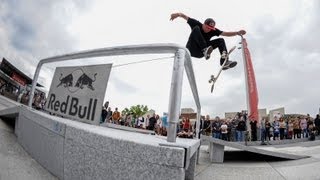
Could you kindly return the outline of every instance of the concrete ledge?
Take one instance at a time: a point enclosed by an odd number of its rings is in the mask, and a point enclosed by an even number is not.
[[[177,142],[168,144],[165,137],[135,132],[125,131],[117,129],[86,124],[50,115],[41,111],[37,111],[25,106],[21,106],[19,110],[18,122],[16,130],[18,141],[30,155],[49,171],[60,179],[193,179],[194,175],[196,151],[200,145],[200,140],[192,139],[183,139],[177,138]]]
[[[206,136],[202,135],[201,138],[201,142],[209,142],[209,148],[210,158],[211,162],[217,163],[221,163],[223,162],[224,154],[224,146],[228,146],[234,148],[246,151],[255,153],[260,154],[277,157],[281,158],[294,160],[297,159],[307,158],[308,156],[297,155],[279,152],[270,151],[253,147],[251,146],[246,146],[240,143],[236,142],[231,142],[213,138],[210,136]]]
[[[13,106],[15,107],[11,107],[4,109],[0,110],[0,117],[13,118],[13,119],[17,117],[19,113],[20,107],[21,106]]]
[[[124,130],[124,131],[137,132],[145,134],[155,135],[155,132],[150,130],[141,129],[129,127],[119,125],[110,123],[104,123],[100,124],[100,126],[107,127],[115,129]]]

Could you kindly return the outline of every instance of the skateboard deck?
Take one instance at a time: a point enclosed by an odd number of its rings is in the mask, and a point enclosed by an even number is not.
[[[222,71],[225,64],[228,60],[229,59],[229,55],[236,49],[236,46],[233,46],[229,51],[227,55],[227,58],[225,60],[218,73],[215,78],[214,74],[213,76],[212,74],[210,80],[209,78],[209,83],[212,83],[211,88],[211,94],[213,91],[215,83],[219,77]],[[232,68],[236,66],[237,64],[237,62],[235,61],[231,63],[229,67]]]

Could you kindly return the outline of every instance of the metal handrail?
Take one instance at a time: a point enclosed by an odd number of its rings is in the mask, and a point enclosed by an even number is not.
[[[67,60],[74,60],[84,58],[88,58],[110,56],[128,55],[141,54],[166,54],[173,53],[175,54],[173,71],[172,75],[168,114],[169,128],[167,140],[169,142],[176,142],[176,126],[178,122],[180,111],[181,97],[182,91],[183,69],[185,69],[197,109],[198,116],[197,117],[197,137],[198,137],[200,121],[201,106],[194,74],[190,53],[187,49],[176,44],[170,43],[160,43],[158,44],[154,44],[134,45],[124,46],[110,47],[88,50],[56,56],[51,57],[40,60],[36,68],[32,84],[31,93],[28,105],[31,107],[35,89],[41,68],[43,64]]]

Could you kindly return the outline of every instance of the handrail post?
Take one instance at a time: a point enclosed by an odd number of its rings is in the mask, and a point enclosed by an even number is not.
[[[179,118],[180,112],[181,101],[182,91],[183,74],[184,70],[185,55],[186,51],[182,49],[178,49],[177,53],[176,51],[173,67],[173,69],[171,81],[171,86],[169,100],[168,119],[169,125],[168,130],[167,141],[170,142],[176,142],[177,126]]]

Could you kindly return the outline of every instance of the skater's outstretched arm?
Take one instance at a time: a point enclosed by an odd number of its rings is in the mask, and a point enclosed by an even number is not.
[[[189,17],[186,15],[182,13],[172,13],[170,19],[172,21],[178,17],[180,17],[188,21]]]
[[[239,30],[241,31],[229,32],[224,32],[226,31],[222,32],[222,34],[220,35],[225,36],[230,36],[228,37],[232,36],[241,35],[245,35],[246,33],[246,31],[244,30]]]

